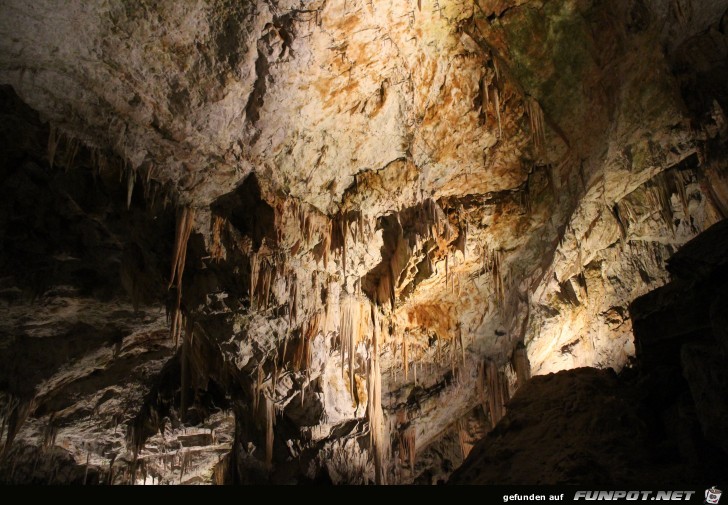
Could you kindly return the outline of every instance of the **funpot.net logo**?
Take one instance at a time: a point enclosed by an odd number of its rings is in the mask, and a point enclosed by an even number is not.
[[[711,505],[717,505],[719,502],[721,497],[722,491],[713,486],[709,489],[705,491],[705,499],[704,503]]]
[[[688,491],[678,490],[673,490],[669,491],[577,491],[574,496],[574,501],[605,501],[626,500],[635,501],[639,500],[662,501],[688,501],[696,492],[692,490]]]

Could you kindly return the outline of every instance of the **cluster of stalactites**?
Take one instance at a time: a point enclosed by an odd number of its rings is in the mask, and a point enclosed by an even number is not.
[[[495,362],[491,360],[486,360],[478,366],[478,379],[477,386],[479,398],[484,411],[490,418],[493,427],[505,416],[506,410],[505,405],[509,398],[508,380],[504,371],[499,369]]]
[[[497,60],[492,59],[493,67],[492,69],[488,67],[480,82],[480,112],[483,123],[487,123],[488,119],[488,110],[492,107],[496,115],[498,127],[498,136],[502,138],[501,104],[500,75]]]
[[[507,273],[504,271],[503,256],[501,249],[493,250],[484,245],[483,252],[483,272],[490,274],[493,286],[494,293],[497,305],[502,314],[505,314],[506,302],[506,285],[505,280]]]
[[[65,170],[73,166],[77,156],[82,149],[86,149],[90,158],[90,163],[93,168],[95,177],[101,173],[110,170],[117,170],[119,174],[119,183],[123,182],[124,177],[126,177],[126,205],[127,209],[131,207],[133,193],[138,180],[142,184],[144,197],[150,207],[154,207],[159,191],[163,187],[154,180],[156,166],[150,161],[146,161],[138,166],[132,165],[129,161],[126,144],[121,140],[115,144],[115,149],[118,155],[108,156],[102,149],[84,144],[83,140],[61,131],[51,123],[46,147],[48,164],[51,169],[56,165],[62,166]],[[164,192],[164,207],[169,203],[169,194]],[[146,170],[146,175],[141,175],[142,170]]]
[[[341,301],[341,309],[339,339],[342,358],[341,362],[342,376],[346,377],[345,370],[348,366],[349,389],[353,398],[355,394],[355,384],[356,350],[358,343],[367,341],[372,324],[371,317],[370,303],[367,299],[346,294]]]
[[[331,249],[332,233],[332,220],[315,209],[293,198],[279,199],[274,206],[275,214],[275,225],[278,246],[291,257],[313,249],[317,259],[323,259],[324,268],[327,268]]]
[[[424,255],[423,261],[430,262],[430,269],[437,249],[444,254],[446,259],[446,285],[448,281],[449,246],[455,237],[454,232],[445,213],[434,199],[425,199],[419,208],[414,221],[403,225],[401,213],[395,213],[398,225],[398,233],[394,251],[379,279],[374,296],[375,300],[380,306],[388,302],[392,311],[395,309],[397,296],[411,279],[405,272],[414,266],[410,261],[419,250]],[[464,240],[460,240],[458,244],[464,249]],[[407,227],[406,231],[403,226]]]
[[[176,284],[176,296],[173,309],[170,315],[171,321],[171,333],[176,345],[183,330],[183,315],[181,310],[182,290],[183,274],[186,266],[187,246],[194,223],[195,212],[193,208],[187,207],[183,207],[178,210],[174,247],[172,261],[172,266],[168,289]]]
[[[370,430],[370,445],[375,468],[375,484],[386,484],[386,462],[389,458],[389,433],[385,423],[382,405],[382,380],[379,360],[381,340],[382,339],[381,322],[376,306],[371,305],[372,332],[369,353],[369,360],[367,368],[367,383],[368,387],[367,414]]]

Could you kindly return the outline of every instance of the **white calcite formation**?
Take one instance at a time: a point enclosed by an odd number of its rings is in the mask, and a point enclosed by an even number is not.
[[[70,417],[49,442],[42,432],[69,408],[92,408],[102,391],[80,390],[53,410],[4,396],[5,420],[25,409],[14,435],[17,461],[37,459],[32,448],[48,445],[62,449],[82,470],[91,466],[102,481],[148,483],[331,481],[335,483],[438,482],[463,460],[473,443],[505,414],[505,402],[528,377],[583,366],[621,370],[635,354],[628,303],[668,281],[664,262],[679,246],[725,216],[728,200],[721,149],[728,133],[720,95],[696,110],[684,76],[712,70],[706,56],[726,38],[719,29],[728,1],[628,1],[615,5],[587,0],[288,0],[167,2],[7,0],[0,4],[0,83],[7,84],[47,123],[48,141],[42,152],[49,170],[69,169],[73,148],[121,178],[122,207],[134,207],[135,198],[167,203],[177,222],[170,228],[167,264],[156,284],[168,293],[170,333],[143,369],[152,378],[135,386],[133,374],[108,380],[114,399],[95,414],[117,420],[99,432],[86,417]],[[44,377],[30,395],[38,400],[97,369],[149,345],[136,340],[160,331],[159,311],[134,327],[120,350],[94,350]],[[18,301],[11,310],[58,334],[66,313],[39,313]],[[219,408],[197,408],[213,382],[227,402]],[[138,288],[135,273],[125,280],[126,293],[136,300]],[[152,385],[169,375],[177,385]]]

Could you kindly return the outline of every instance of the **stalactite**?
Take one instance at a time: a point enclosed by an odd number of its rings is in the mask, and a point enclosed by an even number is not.
[[[324,334],[337,331],[337,324],[339,321],[335,313],[335,307],[338,303],[338,295],[337,293],[338,285],[334,280],[329,280],[329,285],[327,290],[327,294],[325,310],[325,317]]]
[[[172,269],[168,288],[171,288],[176,278],[176,302],[173,313],[171,332],[176,344],[182,329],[181,325],[182,317],[180,310],[182,295],[182,282],[186,259],[187,249],[187,245],[194,223],[194,209],[187,207],[183,207],[177,214],[177,222],[175,242],[172,265]]]
[[[516,348],[513,352],[511,360],[511,365],[516,375],[518,388],[522,387],[530,378],[531,374],[530,365],[526,349],[520,341]]]
[[[249,289],[250,306],[251,310],[255,310],[256,306],[256,292],[260,270],[260,261],[259,254],[256,252],[251,253],[249,260],[250,262],[250,268],[251,272],[250,277],[250,291]]]
[[[481,78],[481,111],[483,114],[483,122],[487,125],[488,117],[488,105],[490,101],[489,94],[489,84],[485,75]]]
[[[408,380],[409,362],[408,341],[407,336],[407,332],[403,330],[402,335],[402,346],[403,366],[404,380],[406,381]]]
[[[446,289],[448,285],[449,275],[449,254],[446,253],[445,258],[445,271],[446,275],[445,282],[445,287]]]
[[[328,220],[325,229],[323,230],[322,251],[323,261],[324,265],[324,269],[327,269],[328,267],[329,256],[332,243],[332,227],[333,225],[331,220]]]
[[[73,138],[68,141],[66,149],[66,156],[64,164],[65,166],[65,170],[73,166],[79,147],[80,143],[77,138]]]
[[[507,381],[503,372],[498,369],[494,361],[488,359],[484,365],[485,371],[485,388],[489,413],[493,428],[505,414],[505,404],[509,398]]]
[[[343,275],[346,279],[347,257],[347,238],[348,224],[345,216],[342,216],[340,223],[342,239],[342,265]]]
[[[133,169],[128,170],[127,188],[127,192],[126,205],[127,209],[130,209],[131,202],[133,193],[136,175],[136,171]]]
[[[623,246],[627,238],[627,228],[624,222],[620,213],[618,203],[615,203],[610,209],[610,210],[616,221],[618,225],[620,233],[620,240]]]
[[[416,433],[414,425],[410,425],[401,432],[400,437],[400,458],[403,463],[408,463],[411,472],[414,472],[416,457]]]
[[[274,433],[275,417],[276,415],[275,404],[272,399],[265,395],[265,411],[266,433],[266,465],[269,469],[272,465],[273,453]]]
[[[354,398],[354,379],[356,346],[369,331],[370,321],[370,314],[367,308],[368,300],[363,300],[347,294],[341,302],[341,324],[339,336],[341,348],[341,360],[342,376],[345,376],[345,368],[346,358],[348,358],[349,376],[349,390]]]
[[[214,215],[212,219],[212,237],[210,249],[210,256],[215,261],[219,261],[225,259],[225,249],[222,243],[222,234],[227,225],[227,222],[222,216]]]
[[[484,246],[484,272],[490,272],[494,288],[494,293],[498,307],[502,314],[505,314],[506,307],[505,284],[501,250],[489,251],[488,246]]]
[[[498,124],[498,139],[502,138],[502,126],[501,119],[500,104],[500,100],[499,91],[497,87],[494,89],[495,107]]]
[[[9,399],[6,401],[4,417],[7,421],[6,422],[7,427],[5,443],[0,454],[0,458],[5,457],[10,450],[17,434],[22,427],[31,411],[35,408],[35,399],[29,401],[14,397],[13,395],[9,395]]]
[[[376,299],[379,304],[383,303],[388,300],[393,311],[395,307],[395,289],[393,281],[392,267],[391,261],[386,271],[381,276],[377,285]]]
[[[359,242],[362,243],[364,242],[364,223],[363,214],[360,210],[358,213],[357,227],[358,229]]]
[[[373,303],[370,308],[373,329],[369,352],[369,363],[367,377],[368,390],[367,411],[370,433],[370,443],[372,448],[375,470],[375,483],[379,485],[386,484],[385,462],[388,454],[388,439],[382,406],[382,385],[379,359],[380,349],[380,325],[377,306]]]
[[[462,333],[462,323],[458,322],[457,326],[459,343],[461,350],[461,356],[462,360],[461,362],[463,369],[465,366],[466,358],[464,341]]]
[[[312,316],[307,323],[302,331],[300,343],[296,350],[294,358],[294,366],[297,371],[305,371],[309,369],[311,364],[311,344],[317,335],[323,331],[323,327],[325,323],[325,312],[319,311]]]
[[[263,384],[263,363],[258,363],[256,373],[256,381],[253,388],[253,413],[258,412],[260,396],[262,392]]]
[[[49,130],[49,135],[48,139],[47,148],[48,160],[50,168],[52,169],[54,165],[55,156],[60,139],[60,134],[54,125],[50,125]]]
[[[190,369],[190,347],[192,342],[193,330],[193,325],[190,318],[187,318],[184,330],[184,336],[180,352],[181,379],[180,384],[180,414],[183,419],[185,417],[188,405],[188,398],[191,380],[190,377],[191,374]]]
[[[468,449],[466,445],[466,441],[465,437],[466,433],[463,424],[462,419],[459,419],[457,423],[458,439],[459,444],[463,460],[466,459],[470,451]]]
[[[534,146],[537,152],[541,152],[543,150],[545,142],[545,136],[543,112],[537,100],[530,96],[525,100],[527,112],[530,120],[531,133]]]
[[[684,180],[682,175],[677,169],[673,173],[673,181],[676,188],[678,196],[680,200],[684,215],[684,219],[689,220],[690,213],[689,212],[689,200],[688,198]]]
[[[267,309],[269,307],[270,299],[270,291],[272,279],[274,272],[273,267],[267,266],[264,271],[263,282],[263,294],[262,299],[263,305],[263,309]]]
[[[82,485],[86,485],[87,483],[89,466],[90,456],[90,451],[87,450],[87,456],[85,466],[84,476]]]
[[[649,192],[651,203],[660,210],[660,215],[667,228],[674,234],[675,233],[674,226],[672,209],[670,196],[671,192],[668,186],[665,173],[663,172],[653,178],[653,184]]]

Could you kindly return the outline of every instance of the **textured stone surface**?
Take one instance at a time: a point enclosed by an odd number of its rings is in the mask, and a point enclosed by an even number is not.
[[[723,327],[711,327],[709,313],[716,314],[728,282],[725,269],[727,226],[723,220],[689,242],[668,261],[676,280],[636,300],[630,307],[638,350],[634,369],[626,369],[618,376],[611,371],[583,368],[535,377],[519,390],[507,405],[508,413],[486,437],[477,444],[463,464],[451,477],[450,483],[487,484],[573,484],[636,485],[659,481],[687,483],[720,476],[728,466],[728,449],[726,445],[727,391],[724,350],[718,345]]]
[[[717,54],[725,53],[725,1],[632,0],[615,5],[586,0],[419,0],[207,1],[159,4],[113,0],[102,4],[8,1],[0,4],[0,83],[8,84],[39,118],[11,99],[5,100],[0,123],[4,140],[2,287],[9,321],[23,321],[5,329],[2,358],[10,363],[9,345],[39,353],[18,341],[47,336],[61,342],[38,376],[9,373],[4,417],[25,416],[15,399],[70,395],[60,385],[115,363],[113,351],[81,348],[66,356],[61,350],[82,337],[76,322],[122,334],[122,354],[130,336],[161,332],[160,308],[165,307],[174,331],[170,341],[128,345],[144,372],[112,415],[121,426],[113,448],[93,451],[94,478],[107,481],[370,482],[435,482],[445,477],[465,441],[478,437],[525,377],[583,366],[622,369],[636,354],[628,303],[668,281],[665,262],[677,248],[727,214],[725,93],[728,70]],[[31,410],[16,436],[31,459],[42,444],[39,428],[57,409]],[[86,465],[85,445],[65,446],[77,465]],[[68,437],[82,440],[86,432],[70,423]],[[94,398],[74,395],[79,409]],[[71,376],[53,378],[63,363]]]

